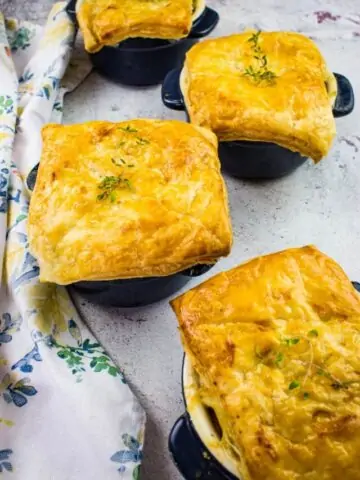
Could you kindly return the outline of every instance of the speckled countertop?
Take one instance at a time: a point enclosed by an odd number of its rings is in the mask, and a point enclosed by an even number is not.
[[[229,193],[235,242],[232,254],[220,262],[210,274],[228,268],[253,256],[289,247],[312,243],[336,259],[354,281],[360,279],[360,100],[351,116],[337,120],[338,137],[329,157],[314,167],[310,162],[289,177],[274,182],[262,183],[248,183],[226,177]],[[167,436],[174,422],[183,411],[180,380],[182,353],[174,317],[166,300],[147,308],[122,310],[91,305],[80,297],[75,297],[76,303],[90,327],[114,359],[123,367],[134,390],[148,413],[148,423],[142,475],[142,480],[180,480],[180,476],[173,466],[167,450]],[[242,30],[246,26],[256,26],[269,29],[293,29],[307,32],[317,40],[332,69],[348,76],[352,81],[356,96],[360,99],[360,68],[357,57],[360,51],[360,4],[358,0],[342,0],[340,8],[338,0],[289,0],[285,3],[281,0],[208,0],[209,4],[218,10],[222,20],[213,36]],[[117,120],[135,117],[184,118],[183,113],[169,111],[161,104],[159,87],[136,90],[115,85],[93,72],[78,89],[67,97],[65,104],[65,123],[97,119]],[[46,19],[52,0],[0,0],[0,9],[7,15],[12,15],[42,23]]]

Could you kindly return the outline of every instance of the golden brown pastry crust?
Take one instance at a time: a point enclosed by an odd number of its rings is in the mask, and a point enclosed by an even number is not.
[[[199,263],[211,263],[216,259],[230,252],[232,236],[228,210],[226,188],[220,173],[216,137],[212,132],[177,121],[143,120],[138,119],[120,123],[92,122],[75,125],[46,125],[43,130],[43,150],[36,184],[31,200],[29,220],[29,238],[31,251],[39,260],[41,281],[67,284],[83,280],[98,280],[169,275]],[[103,192],[98,187],[105,177],[117,178],[118,174],[129,180],[129,188],[116,189],[116,197],[99,200],[97,196]]]
[[[207,40],[194,46],[187,54],[181,80],[181,87],[192,123],[209,128],[216,133],[220,141],[242,140],[272,142],[312,158],[316,161],[327,155],[336,132],[335,123],[332,112],[332,104],[336,95],[336,84],[332,73],[328,71],[325,61],[315,44],[302,34],[282,32],[261,32],[258,42],[267,58],[268,69],[276,75],[275,83],[263,82],[256,84],[251,77],[244,76],[245,69],[256,64],[252,43],[248,41],[253,31],[226,37]],[[330,85],[331,93],[327,92],[325,81]]]
[[[193,17],[197,17],[203,0],[200,0],[193,14],[193,0],[82,0],[77,3],[77,18],[84,37],[85,49],[91,53],[98,52],[104,45],[114,45],[128,38],[140,37],[170,39],[179,39],[187,36],[191,29]]]
[[[334,261],[312,246],[284,251],[255,259],[230,271],[219,274],[171,302],[178,318],[184,347],[201,380],[203,401],[215,409],[224,433],[224,446],[231,452],[239,452],[240,459],[234,455],[242,480],[358,480],[360,476],[360,297],[343,271]]]

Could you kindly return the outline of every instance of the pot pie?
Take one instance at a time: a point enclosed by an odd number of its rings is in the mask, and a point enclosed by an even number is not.
[[[192,126],[184,122],[137,119],[118,123],[98,121],[75,125],[48,124],[42,129],[43,149],[36,183],[31,200],[28,227],[30,250],[38,260],[40,269],[40,281],[64,284],[87,280],[103,280],[165,276],[182,271],[197,264],[210,264],[230,252],[232,241],[231,223],[229,217],[226,187],[221,176],[215,135],[206,129]]]
[[[93,53],[108,45],[114,45],[126,39],[139,37],[165,39],[173,40],[187,37],[190,32],[193,21],[201,14],[205,7],[205,0],[78,0],[76,7],[77,18],[84,38],[85,48],[88,52]]]
[[[310,39],[298,33],[282,32],[248,32],[204,41],[192,47],[187,54],[181,77],[181,88],[189,115],[192,123],[208,128],[215,132],[220,141],[233,141],[237,140],[271,142],[310,157],[316,162],[327,155],[336,132],[332,109],[337,93],[337,85],[335,77],[328,69],[325,61],[317,47]]]
[[[185,393],[193,422],[199,430],[201,422],[195,414],[204,404],[215,412],[219,427],[222,449],[237,476],[243,480],[360,480],[360,297],[341,268],[331,259],[312,246],[288,250],[258,258],[216,276],[172,301],[172,306],[178,318],[182,340],[186,353],[198,379],[195,393],[185,384]],[[209,449],[218,449],[220,445],[208,444]],[[201,438],[207,435],[199,431]]]

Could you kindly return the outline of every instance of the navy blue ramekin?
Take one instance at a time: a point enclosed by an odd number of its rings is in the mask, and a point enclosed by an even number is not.
[[[186,411],[175,423],[169,435],[168,446],[174,462],[180,472],[185,480],[242,480],[235,476],[223,465],[218,461],[203,442],[196,430],[191,418],[190,414]],[[182,391],[185,407],[187,410],[184,382],[184,377],[185,355],[182,370]],[[360,293],[360,283],[353,282],[354,288]]]
[[[177,468],[185,480],[239,480],[222,465],[214,456],[200,438],[192,421],[190,415],[187,411],[179,417],[173,426],[169,435],[168,442],[168,447],[173,460]],[[182,393],[186,410],[187,404],[185,393],[184,381],[185,359],[184,355],[182,370]]]
[[[162,277],[136,278],[132,279],[101,281],[88,281],[73,283],[71,286],[85,298],[94,303],[110,306],[122,307],[124,308],[145,306],[156,302],[171,296],[181,289],[193,278],[203,275],[211,269],[214,265],[197,265],[178,273]]]
[[[223,170],[236,177],[244,179],[261,180],[268,180],[282,177],[291,173],[307,161],[307,158],[298,153],[273,143],[264,142],[238,141],[219,142],[219,156]],[[167,74],[162,86],[162,100],[165,106],[171,109],[186,111],[186,107],[180,86],[180,80],[181,68],[173,70]],[[338,92],[333,109],[333,113],[334,117],[341,117],[350,114],[354,108],[354,93],[350,81],[342,75],[338,74],[334,74],[337,80]]]
[[[157,302],[174,294],[186,285],[192,278],[200,276],[208,272],[213,266],[213,264],[199,264],[178,273],[162,277],[157,277],[139,278],[119,280],[97,281],[84,281],[71,284],[74,289],[91,302],[111,306],[115,306],[124,308],[144,306]],[[31,171],[28,176],[26,182],[29,190],[34,191],[39,164],[37,164]]]
[[[89,55],[92,63],[98,72],[113,81],[132,86],[148,86],[160,84],[170,70],[180,67],[183,63],[187,51],[200,39],[211,33],[218,23],[220,15],[214,10],[206,6],[201,15],[194,21],[190,34],[186,38],[178,40],[171,40],[140,38],[128,39],[115,46],[105,46],[98,52]],[[68,3],[67,11],[71,19],[76,23],[76,0],[72,0]]]

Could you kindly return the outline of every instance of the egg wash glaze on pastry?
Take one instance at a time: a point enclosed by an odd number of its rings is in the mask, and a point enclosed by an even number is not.
[[[181,88],[189,115],[192,123],[209,128],[216,133],[220,141],[246,140],[275,143],[317,161],[327,155],[336,132],[332,109],[337,93],[336,81],[333,75],[328,69],[325,61],[314,42],[302,34],[286,32],[261,32],[258,36],[256,46],[253,41],[256,32],[249,31],[244,33],[220,38],[206,40],[194,46],[187,54],[181,77]],[[267,72],[273,74],[273,81],[259,81],[259,74],[264,72],[264,61]]]
[[[210,264],[231,251],[232,237],[226,188],[221,176],[215,135],[208,130],[177,121],[138,120],[116,123],[98,121],[75,125],[48,125],[43,128],[43,148],[37,180],[31,200],[29,218],[29,235],[30,249],[39,261],[41,281],[65,284],[86,280],[104,280],[172,275],[196,264]]]
[[[222,430],[221,443],[232,471],[243,480],[356,480],[360,479],[360,357],[359,353],[360,331],[360,297],[343,271],[335,262],[314,247],[309,246],[260,257],[216,276],[172,301],[172,306],[178,318],[184,348],[197,377],[196,385],[185,386],[188,408],[196,428],[200,429],[204,419],[200,403],[214,410]],[[199,437],[212,439],[208,447],[212,451],[219,449],[219,444],[212,443],[214,435],[205,430]]]
[[[205,7],[205,0],[82,0],[77,2],[76,9],[78,21],[84,37],[85,49],[92,54],[98,51],[104,46],[116,44],[128,38],[142,37],[174,40],[186,37],[190,32],[193,21],[200,16]]]

